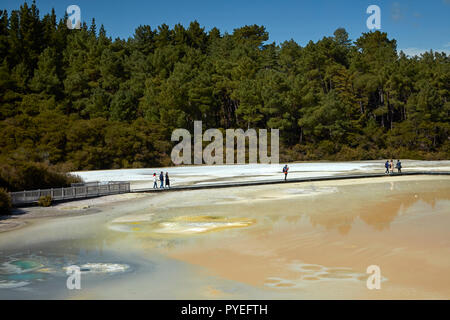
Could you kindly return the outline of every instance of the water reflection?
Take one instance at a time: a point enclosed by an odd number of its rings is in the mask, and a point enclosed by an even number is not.
[[[429,184],[425,183],[425,191],[407,192],[401,188],[395,192],[387,193],[373,193],[380,198],[371,197],[365,200],[355,196],[353,201],[347,204],[346,208],[338,207],[333,213],[321,211],[309,212],[308,216],[313,226],[322,226],[329,230],[337,229],[340,234],[345,235],[349,233],[353,225],[358,218],[374,229],[378,231],[388,230],[392,222],[401,214],[408,211],[409,208],[421,202],[430,206],[432,210],[426,210],[425,214],[431,214],[438,201],[443,200],[450,200],[450,190],[443,188],[434,190]],[[395,190],[393,181],[389,185],[389,190]],[[356,189],[349,192],[356,192]],[[347,187],[353,189],[357,187]]]

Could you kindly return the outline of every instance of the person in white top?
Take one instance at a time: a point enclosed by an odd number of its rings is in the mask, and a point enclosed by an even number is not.
[[[158,183],[158,179],[156,175],[156,173],[154,173],[153,176],[153,182],[154,180],[153,188],[158,188],[158,184],[156,183]]]

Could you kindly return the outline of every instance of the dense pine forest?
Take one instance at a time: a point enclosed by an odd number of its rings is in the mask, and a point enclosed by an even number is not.
[[[379,159],[383,158],[448,159],[450,154],[450,59],[445,53],[429,52],[419,57],[409,57],[397,51],[396,41],[380,31],[364,33],[356,40],[351,40],[344,28],[337,29],[334,34],[302,46],[291,40],[278,45],[268,42],[269,36],[264,26],[251,25],[234,29],[233,34],[223,33],[216,28],[205,30],[196,20],[185,27],[179,24],[171,28],[165,24],[155,27],[140,25],[129,39],[111,39],[103,26],[97,27],[94,20],[77,31],[68,29],[64,18],[58,21],[54,11],[41,16],[34,2],[11,12],[0,11],[0,144],[3,175],[11,175],[18,165],[32,166],[35,173],[44,167],[60,170],[97,169],[160,166],[171,165],[170,153],[174,144],[170,140],[171,131],[176,128],[192,129],[194,120],[202,120],[204,128],[280,128],[280,157],[282,161],[329,159],[336,160]]]

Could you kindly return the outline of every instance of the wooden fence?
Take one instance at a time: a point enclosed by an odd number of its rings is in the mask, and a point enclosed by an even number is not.
[[[63,188],[57,188],[38,190],[23,191],[10,193],[13,206],[14,205],[18,205],[37,202],[41,196],[51,196],[52,200],[67,200],[80,198],[84,198],[130,192],[130,182],[110,182],[103,184],[88,184],[81,186],[74,186]]]

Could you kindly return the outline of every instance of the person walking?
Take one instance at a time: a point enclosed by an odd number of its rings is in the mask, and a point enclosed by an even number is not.
[[[402,164],[401,163],[399,159],[398,158],[396,165],[397,170],[398,168],[398,173],[401,173]]]
[[[390,164],[389,166],[389,160],[386,160],[385,165],[385,170],[386,168],[385,173],[385,174],[389,174],[389,168]]]
[[[157,177],[155,172],[153,175],[153,182],[154,180],[153,188],[158,188],[157,182],[157,180],[158,182]]]
[[[160,188],[164,188],[164,175],[162,170],[159,177],[160,181]]]
[[[167,188],[170,188],[170,182],[168,172],[166,172],[165,179],[165,184]]]
[[[284,180],[286,181],[287,180],[287,176],[289,168],[287,164],[283,167],[283,172],[285,176]]]

